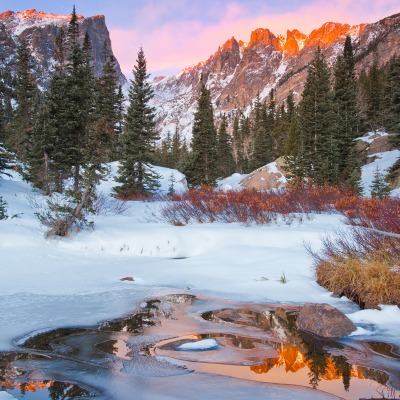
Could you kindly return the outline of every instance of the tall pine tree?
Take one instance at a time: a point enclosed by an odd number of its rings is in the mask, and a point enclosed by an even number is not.
[[[338,144],[336,138],[335,116],[333,104],[333,95],[330,84],[331,82],[329,70],[325,58],[320,49],[318,49],[313,60],[310,65],[308,71],[308,75],[303,93],[303,97],[299,105],[299,145],[297,150],[297,154],[292,157],[290,169],[291,174],[301,180],[308,176],[318,183],[334,183],[338,182],[338,175],[337,161],[339,156],[338,151]]]
[[[221,124],[218,131],[217,142],[217,148],[218,170],[218,176],[224,178],[234,173],[235,169],[235,165],[233,157],[232,148],[232,141],[230,136],[227,131],[227,122],[226,117],[227,116],[223,115]]]
[[[354,163],[355,144],[354,140],[357,136],[359,114],[357,102],[357,84],[355,74],[355,65],[352,46],[350,37],[348,36],[345,42],[343,55],[339,55],[335,66],[334,75],[334,102],[337,122],[336,124],[337,130],[336,134],[338,145],[338,149],[340,156],[338,159],[338,167],[341,180],[346,181],[353,175]]]
[[[154,95],[151,87],[147,80],[148,78],[146,60],[142,47],[140,48],[134,69],[128,96],[129,104],[125,118],[122,157],[120,164],[119,173],[117,180],[121,185],[114,188],[115,193],[119,196],[126,198],[140,194],[146,194],[154,192],[159,186],[159,177],[150,164],[154,159],[154,142],[159,138],[155,129],[154,117],[155,119],[154,108],[148,104]]]
[[[216,148],[216,130],[214,124],[214,119],[210,93],[206,86],[202,75],[200,82],[200,93],[197,102],[197,107],[194,116],[194,121],[192,131],[191,153],[186,167],[185,171],[189,184],[196,186],[199,185],[214,185],[217,177],[217,162],[216,157],[217,153]]]
[[[22,39],[19,44],[17,50],[17,60],[15,76],[15,89],[14,94],[17,105],[14,112],[11,126],[12,130],[11,145],[13,149],[22,160],[26,160],[27,154],[31,145],[31,137],[33,129],[35,114],[37,110],[39,101],[39,93],[34,72],[34,67],[31,56],[30,49],[27,41]]]

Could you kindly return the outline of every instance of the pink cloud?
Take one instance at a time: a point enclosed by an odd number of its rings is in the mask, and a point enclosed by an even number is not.
[[[301,8],[290,12],[265,14],[254,17],[250,17],[239,3],[231,2],[226,5],[220,21],[210,24],[201,20],[182,20],[177,23],[161,22],[166,10],[148,7],[144,9],[143,23],[138,25],[133,29],[110,29],[114,51],[120,63],[124,73],[129,74],[134,66],[138,49],[142,45],[144,49],[148,63],[148,69],[156,75],[161,71],[170,70],[178,70],[206,59],[213,53],[227,40],[232,36],[248,42],[252,30],[260,27],[267,28],[276,34],[285,34],[287,29],[292,29],[296,28],[307,34],[319,27],[325,22],[339,22],[348,23],[353,25],[365,22],[374,22],[384,17],[400,11],[400,5],[397,0],[360,0],[356,2],[352,0],[315,0]]]

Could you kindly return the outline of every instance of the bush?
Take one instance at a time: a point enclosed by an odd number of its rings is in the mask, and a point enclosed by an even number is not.
[[[208,187],[204,187],[200,190],[191,190],[182,196],[172,195],[166,206],[162,207],[160,219],[175,225],[184,225],[190,222],[198,222],[202,223],[215,221],[231,223],[236,222],[247,224],[253,223],[258,224],[268,224],[276,220],[279,216],[288,223],[296,219],[302,219],[302,214],[329,212],[335,212],[334,204],[345,196],[350,197],[355,196],[354,191],[350,189],[338,188],[327,186],[317,186],[311,184],[300,186],[293,186],[281,191],[260,192],[249,190],[222,192],[218,192]]]

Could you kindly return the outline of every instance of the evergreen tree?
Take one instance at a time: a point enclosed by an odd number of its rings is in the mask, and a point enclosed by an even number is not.
[[[39,93],[34,72],[34,66],[31,57],[29,46],[26,40],[22,39],[19,44],[17,50],[17,61],[15,75],[15,89],[14,94],[17,105],[14,112],[12,122],[12,136],[10,145],[17,154],[22,160],[26,160],[27,152],[31,144],[31,138],[34,122],[35,114],[37,109],[39,98]]]
[[[387,183],[384,176],[381,172],[378,166],[377,166],[375,171],[374,174],[372,183],[370,187],[371,191],[371,197],[382,199],[389,197],[390,191],[389,185]]]
[[[292,164],[290,168],[290,173],[294,176],[301,180],[308,176],[318,183],[338,183],[338,168],[337,163],[339,155],[338,145],[336,136],[335,117],[333,103],[333,96],[330,85],[330,73],[325,58],[320,49],[318,49],[308,71],[308,76],[306,81],[302,99],[299,105],[299,141],[298,152],[292,159]]]
[[[37,187],[43,190],[45,194],[50,195],[55,189],[55,183],[57,176],[53,167],[53,161],[51,158],[54,153],[55,138],[51,135],[54,131],[50,121],[49,105],[47,101],[41,106],[37,114],[32,134],[32,146],[28,154],[28,169],[25,176]]]
[[[273,128],[270,124],[270,117],[265,103],[261,104],[259,96],[257,96],[253,112],[254,116],[252,130],[253,143],[252,144],[252,152],[250,164],[251,169],[256,169],[270,162],[271,158],[272,142],[271,133]]]
[[[387,91],[389,99],[388,98],[389,109],[388,124],[388,128],[394,131],[395,134],[393,138],[393,142],[396,148],[400,149],[400,56],[391,59],[388,70]]]
[[[66,113],[65,117],[64,134],[65,138],[68,142],[63,150],[66,154],[65,165],[66,169],[70,171],[74,182],[74,190],[78,192],[81,178],[81,169],[85,160],[83,154],[86,140],[92,119],[94,104],[94,77],[91,53],[91,45],[89,35],[85,34],[83,46],[79,44],[79,27],[74,7],[71,19],[68,28],[66,45],[67,53],[66,60],[65,93]]]
[[[356,165],[353,168],[351,173],[345,182],[347,186],[354,189],[358,194],[360,196],[362,196],[364,191],[362,184],[361,173],[361,167]]]
[[[50,194],[53,190],[61,192],[63,188],[63,180],[71,175],[71,164],[70,156],[71,136],[65,128],[70,117],[70,106],[67,94],[67,80],[65,48],[65,34],[62,29],[56,39],[55,62],[55,68],[51,75],[49,86],[43,105],[39,112],[35,123],[34,136],[34,143],[28,160],[30,165],[29,178],[36,184]]]
[[[338,151],[340,156],[338,158],[338,167],[340,176],[342,180],[348,180],[354,168],[354,160],[351,154],[354,150],[355,144],[354,140],[357,136],[358,130],[358,115],[356,81],[355,75],[353,50],[350,37],[346,37],[343,54],[338,57],[335,67],[334,100],[336,114],[337,128],[336,136],[338,144]]]
[[[168,190],[168,194],[169,196],[173,196],[175,193],[175,187],[176,179],[174,173],[172,172],[170,176],[169,182],[170,182]]]
[[[227,132],[227,122],[226,117],[224,114],[222,120],[220,127],[218,131],[217,142],[217,148],[218,170],[218,176],[223,178],[229,176],[234,173],[235,169],[235,165],[232,152],[232,143],[230,135]]]
[[[239,125],[239,137],[241,141],[242,151],[243,151],[241,160],[242,164],[242,168],[243,172],[247,173],[250,169],[251,153],[251,122],[249,117],[245,117],[244,114],[241,114]]]
[[[216,132],[214,124],[214,119],[210,93],[206,86],[202,76],[200,82],[200,93],[197,102],[197,107],[194,116],[194,120],[192,132],[191,152],[185,172],[189,183],[194,186],[201,185],[214,185],[217,176],[216,157]]]
[[[176,125],[174,134],[172,138],[171,151],[171,163],[173,168],[178,168],[182,158],[182,145],[178,127]]]
[[[239,117],[235,114],[232,133],[233,141],[234,157],[236,165],[236,172],[241,173],[245,172],[244,171],[244,144],[241,136],[241,132],[239,128]]]
[[[119,124],[120,105],[118,76],[116,70],[116,61],[113,55],[108,56],[106,43],[104,43],[103,58],[104,63],[103,67],[102,76],[96,81],[96,94],[95,119],[104,118],[106,124],[108,124],[109,130],[113,132],[111,143],[107,144],[108,149],[104,149],[109,153],[109,160],[114,159],[117,155],[118,151],[117,149],[119,140],[120,128]]]
[[[385,84],[384,79],[384,74],[383,69],[379,67],[378,60],[376,56],[375,56],[373,64],[367,74],[362,81],[362,89],[364,92],[365,102],[366,106],[364,112],[364,124],[367,129],[374,130],[384,127],[385,116],[386,112],[385,108],[384,89]]]
[[[148,105],[153,96],[153,92],[147,80],[148,76],[145,56],[142,48],[140,48],[137,59],[137,63],[134,68],[133,72],[134,78],[129,89],[129,104],[125,120],[123,144],[123,152],[119,170],[118,182],[122,185],[114,188],[116,194],[123,197],[127,197],[138,194],[144,194],[154,192],[159,186],[159,176],[153,169],[150,164],[154,158],[154,141],[158,139],[157,133],[155,129],[154,115],[154,109]]]

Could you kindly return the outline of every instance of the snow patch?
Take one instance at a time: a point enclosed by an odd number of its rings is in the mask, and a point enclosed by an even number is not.
[[[364,190],[364,196],[370,196],[371,191],[371,187],[377,167],[378,167],[380,172],[384,175],[387,175],[388,171],[395,163],[400,157],[400,150],[394,150],[385,152],[373,154],[372,156],[377,158],[371,163],[367,164],[363,166],[361,171],[362,173],[361,177],[363,190]],[[397,191],[393,191],[392,195],[396,195]]]
[[[177,351],[205,351],[214,350],[218,349],[219,345],[217,341],[214,339],[205,339],[194,342],[184,343],[176,348]]]

